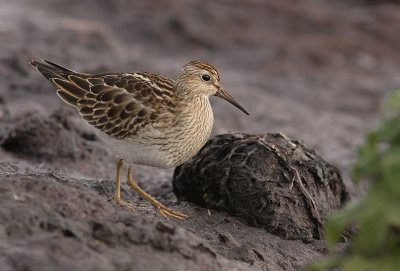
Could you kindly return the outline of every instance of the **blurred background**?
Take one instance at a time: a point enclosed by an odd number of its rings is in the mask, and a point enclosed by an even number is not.
[[[350,183],[348,175],[353,163],[355,148],[362,142],[364,133],[376,124],[382,98],[391,90],[400,86],[400,6],[398,1],[336,0],[245,0],[205,1],[183,0],[127,1],[92,0],[84,1],[58,0],[0,0],[0,119],[16,121],[32,114],[50,114],[56,110],[67,106],[60,101],[51,85],[27,64],[30,59],[46,59],[82,72],[113,72],[146,71],[160,73],[175,78],[182,65],[191,60],[204,60],[215,65],[220,71],[222,83],[252,114],[247,116],[223,100],[211,98],[215,116],[214,135],[234,131],[253,133],[280,132],[317,150],[325,159],[339,167],[345,174],[346,182]],[[109,171],[101,176],[111,178],[114,171]],[[9,155],[2,151],[3,158]],[[78,121],[78,114],[72,116]],[[39,164],[43,161],[29,161]]]

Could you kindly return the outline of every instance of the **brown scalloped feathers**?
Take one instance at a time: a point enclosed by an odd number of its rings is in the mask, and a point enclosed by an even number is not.
[[[168,109],[168,104],[172,113],[175,110],[174,97],[173,87],[174,81],[170,79],[156,74],[148,73],[129,73],[92,75],[76,72],[48,61],[43,62],[31,61],[30,64],[36,68],[45,77],[57,87],[57,93],[61,99],[70,105],[76,107],[81,116],[86,122],[107,134],[115,138],[121,139],[136,134],[138,130],[149,124],[156,122],[160,114]]]

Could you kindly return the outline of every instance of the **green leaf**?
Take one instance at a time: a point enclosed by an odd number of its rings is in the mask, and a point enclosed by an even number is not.
[[[351,202],[342,210],[331,215],[328,219],[325,228],[325,233],[327,241],[328,250],[332,250],[334,246],[340,239],[341,235],[345,229],[345,228],[356,221],[358,215],[361,215],[362,207],[361,203]]]
[[[400,91],[396,91],[389,96],[390,100],[385,103],[384,119],[381,125],[374,131],[369,133],[366,137],[365,143],[358,150],[357,162],[353,170],[353,181],[367,180],[371,181],[367,195],[357,203],[350,203],[343,209],[331,215],[327,220],[325,228],[328,250],[330,255],[324,259],[320,260],[309,265],[308,270],[326,270],[334,267],[344,271],[362,271],[375,270],[394,271],[400,270]],[[333,251],[335,244],[341,240],[341,236],[349,225],[354,225],[356,229],[348,248],[340,255],[336,255]]]

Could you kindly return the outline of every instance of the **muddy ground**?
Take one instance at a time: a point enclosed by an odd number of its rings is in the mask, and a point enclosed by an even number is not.
[[[243,1],[132,1],[0,0],[0,157],[0,270],[297,270],[313,259],[319,258],[326,252],[323,241],[284,240],[260,228],[251,227],[223,212],[212,211],[210,217],[207,210],[188,202],[177,203],[171,185],[172,171],[136,166],[135,177],[144,189],[170,206],[189,215],[190,219],[181,222],[163,219],[124,186],[123,197],[137,203],[137,214],[106,201],[113,191],[114,156],[79,119],[78,115],[60,101],[51,85],[27,64],[30,59],[47,59],[84,72],[151,71],[175,77],[181,65],[190,60],[197,59],[209,61],[219,68],[223,84],[252,114],[247,116],[222,100],[212,98],[215,118],[214,135],[234,131],[250,133],[280,132],[305,144],[341,170],[346,184],[353,197],[360,196],[362,189],[353,187],[349,177],[357,145],[362,142],[364,133],[376,125],[382,99],[391,89],[400,87],[400,38],[398,27],[400,23],[400,6],[398,1],[257,0]]]

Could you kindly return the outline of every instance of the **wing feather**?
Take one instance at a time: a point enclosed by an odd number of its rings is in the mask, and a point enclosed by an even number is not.
[[[43,63],[35,61],[30,61],[31,65],[38,69],[47,79],[55,85],[57,89],[57,93],[63,101],[73,106],[77,109],[83,120],[106,134],[116,138],[122,138],[134,135],[142,128],[157,121],[158,117],[166,110],[166,102],[173,106],[171,97],[175,95],[173,91],[173,80],[151,73],[131,73],[91,75],[82,73],[78,73],[54,63],[47,61]]]

